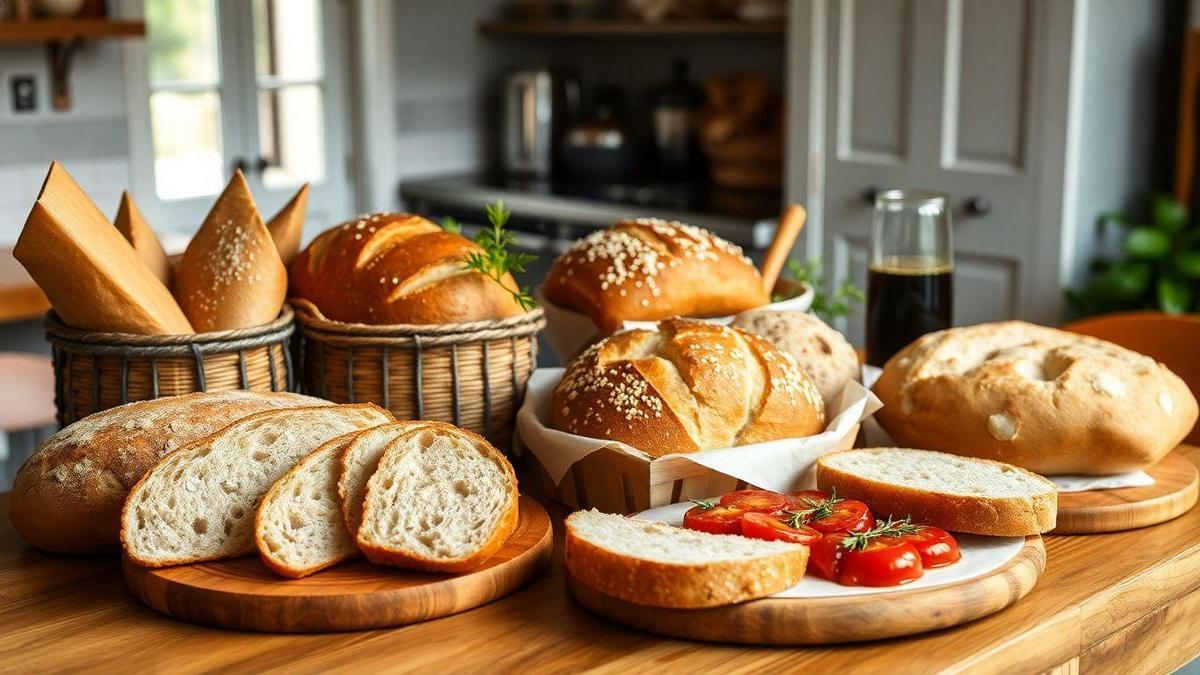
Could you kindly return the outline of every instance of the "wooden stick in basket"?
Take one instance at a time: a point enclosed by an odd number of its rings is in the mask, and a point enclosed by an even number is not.
[[[781,216],[774,238],[766,254],[761,270],[762,281],[764,288],[768,293],[772,291],[785,263],[788,258],[796,240],[806,221],[806,210],[798,204],[793,204],[788,206]]]

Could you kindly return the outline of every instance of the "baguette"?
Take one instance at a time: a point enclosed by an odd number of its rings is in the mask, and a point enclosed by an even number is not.
[[[828,454],[818,460],[816,470],[818,486],[822,489],[865,502],[878,514],[899,517],[911,516],[914,522],[936,526],[949,531],[996,536],[1021,536],[1048,532],[1056,526],[1057,488],[1049,480],[1020,468],[995,461],[969,458],[933,451],[890,448],[872,448]]]
[[[304,456],[335,436],[392,421],[391,414],[372,404],[354,404],[293,410],[269,411],[252,415],[165,457],[131,489],[122,514],[121,538],[126,555],[138,565],[157,567],[239,556],[254,553],[254,511],[269,488]]]
[[[436,572],[464,572],[478,567],[499,550],[516,526],[518,517],[518,493],[516,477],[507,459],[481,436],[445,423],[427,422],[414,427],[389,444],[367,486],[362,523],[356,533],[357,544],[370,561]]]
[[[304,184],[287,204],[274,216],[268,221],[267,226],[283,264],[286,268],[298,254],[300,249],[307,209],[310,188],[308,184]]]
[[[137,255],[160,281],[169,288],[171,284],[172,270],[170,262],[159,240],[128,192],[123,192],[114,223],[117,229],[132,247]]]
[[[573,512],[566,520],[564,563],[569,574],[578,581],[596,590],[632,603],[661,608],[708,608],[737,603],[778,593],[800,582],[805,572],[809,553],[808,547],[796,544],[752,539],[736,535],[716,535],[604,513],[594,510]]]

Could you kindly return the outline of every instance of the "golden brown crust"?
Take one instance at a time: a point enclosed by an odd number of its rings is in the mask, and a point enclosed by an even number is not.
[[[508,505],[491,536],[472,554],[455,559],[437,559],[402,550],[378,545],[355,533],[356,544],[371,562],[433,572],[454,573],[470,571],[480,566],[499,550],[516,528],[519,516],[519,500],[518,485],[514,470],[506,457],[479,434],[447,423],[431,421],[423,421],[393,441],[389,446],[400,444],[405,438],[433,427],[443,433],[465,436],[505,473]],[[370,501],[370,483],[365,500]],[[385,463],[388,450],[379,464]]]
[[[739,330],[701,321],[677,318],[659,322],[659,332],[640,330],[621,332],[591,347],[570,363],[553,395],[552,424],[557,429],[582,436],[620,441],[656,457],[678,452],[691,452],[815,434],[825,427],[824,407],[819,393],[792,358],[761,338]]]
[[[303,227],[306,216],[310,186],[306,183],[297,192],[289,202],[282,207],[278,213],[267,222],[267,226],[283,263],[286,268],[299,253],[303,232]]]
[[[824,463],[823,458],[818,460],[816,471],[818,488],[828,491],[836,489],[838,496],[864,501],[877,516],[912,517],[913,522],[934,526],[950,531],[992,536],[1023,536],[1048,532],[1056,526],[1057,494],[1052,483],[1046,481],[1047,491],[1026,497],[984,498],[922,490],[905,486],[881,483],[839,470]],[[1011,468],[1043,481],[1041,477],[1016,467]]]
[[[311,301],[325,316],[336,321],[373,324],[434,324],[505,318],[524,312],[509,292],[517,286],[509,274],[504,276],[505,288],[478,272],[464,269],[463,258],[481,250],[478,245],[457,234],[447,232],[423,217],[402,213],[381,213],[350,221],[321,234],[296,258],[291,267],[291,296]]]
[[[592,543],[577,534],[569,517],[565,522],[566,532],[563,556],[566,569],[573,578],[603,593],[640,605],[669,608],[700,608],[721,606],[768,596],[782,591],[800,582],[805,572],[809,553],[808,547],[799,546],[789,551],[743,560],[732,560],[701,564],[674,564],[643,560],[622,555]]]
[[[128,192],[123,192],[114,224],[117,229],[133,248],[138,257],[165,286],[170,287],[172,274],[171,264],[159,240]]]
[[[1109,474],[1149,468],[1183,440],[1197,419],[1197,401],[1180,378],[1148,357],[1100,340],[1016,320],[947,330],[923,336],[890,359],[874,389],[885,406],[875,416],[898,445],[998,460],[1042,474]]]
[[[186,249],[175,271],[175,293],[180,306],[197,331],[216,331],[255,327],[269,323],[279,315],[287,291],[287,273],[270,234],[260,216],[244,176],[238,170],[206,217],[203,224]]]
[[[129,490],[161,457],[182,446],[207,436],[248,415],[273,408],[323,405],[326,401],[293,394],[240,392],[199,393],[128,404],[90,415],[50,437],[23,465],[14,480],[10,514],[14,527],[29,544],[45,550],[73,554],[96,554],[119,550],[120,515]]]
[[[763,289],[760,273],[738,247],[702,229],[681,223],[650,218],[618,221],[612,228],[594,233],[578,242],[554,262],[544,282],[543,291],[547,300],[557,306],[587,314],[604,332],[616,331],[627,320],[659,320],[674,316],[706,317],[728,315],[770,303],[769,294]]]

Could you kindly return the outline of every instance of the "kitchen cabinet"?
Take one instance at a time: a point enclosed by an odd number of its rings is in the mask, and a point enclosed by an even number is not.
[[[1061,319],[1063,287],[1078,282],[1097,244],[1093,219],[1103,210],[1120,208],[1149,187],[1150,113],[1162,19],[1159,3],[1125,3],[1112,0],[841,0],[792,2],[789,61],[789,198],[809,204],[811,222],[806,242],[810,255],[823,255],[837,283],[849,278],[864,288],[872,192],[895,187],[935,189],[949,194],[955,222],[955,323],[960,325],[1009,318],[1055,323]],[[841,326],[857,344],[864,338],[861,308]]]

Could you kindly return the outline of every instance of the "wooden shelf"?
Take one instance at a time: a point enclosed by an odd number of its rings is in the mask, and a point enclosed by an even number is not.
[[[83,39],[133,37],[145,35],[145,25],[143,21],[92,19],[61,20],[0,21],[0,43],[34,43]]]
[[[511,21],[484,21],[479,26],[480,33],[500,37],[543,37],[547,38],[632,37],[776,37],[784,35],[784,23],[748,23],[728,20],[718,21],[665,21],[658,23],[644,23],[629,21],[607,20],[515,20]]]

